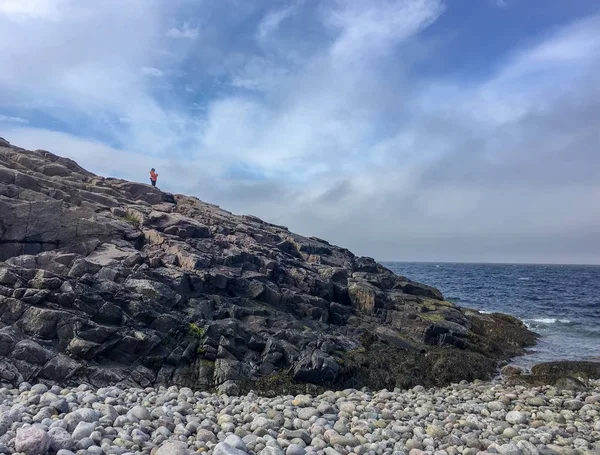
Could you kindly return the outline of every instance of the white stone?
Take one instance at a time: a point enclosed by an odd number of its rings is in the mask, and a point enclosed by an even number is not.
[[[72,438],[77,441],[90,436],[95,429],[96,425],[93,423],[83,422],[79,422],[74,430],[72,434]]]
[[[166,442],[157,450],[155,455],[190,455],[191,451],[188,448],[187,444],[177,441],[175,442]]]
[[[132,416],[140,420],[149,420],[151,419],[151,415],[147,408],[142,406],[135,406],[126,414],[130,417]]]
[[[247,453],[247,447],[243,440],[238,436],[234,434],[230,434],[232,435],[227,436],[223,443],[225,443],[233,447],[243,451]]]
[[[523,424],[528,422],[528,416],[524,412],[516,411],[512,411],[508,412],[505,418],[506,421],[512,424]]]
[[[224,442],[221,442],[214,447],[213,451],[213,455],[246,455],[247,452],[239,449],[228,444]]]

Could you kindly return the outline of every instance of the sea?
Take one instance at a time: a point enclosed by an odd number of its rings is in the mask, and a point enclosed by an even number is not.
[[[541,335],[540,342],[523,356],[515,359],[510,363],[529,369],[535,363],[560,360],[589,360],[600,361],[600,266],[570,265],[476,264],[460,263],[424,263],[388,262],[383,264],[391,270],[412,280],[434,286],[442,292],[446,300],[451,301],[460,306],[474,309],[484,312],[499,312],[512,315],[520,319],[532,330]]]

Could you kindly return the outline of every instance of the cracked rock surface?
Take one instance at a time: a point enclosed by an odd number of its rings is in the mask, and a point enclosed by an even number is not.
[[[193,197],[165,193],[148,185],[94,175],[68,159],[41,150],[27,151],[0,139],[0,381],[16,385],[24,381],[69,384],[88,383],[97,387],[118,384],[131,387],[169,385],[197,388],[219,388],[230,393],[241,392],[250,385],[271,392],[354,387],[390,388],[445,384],[454,381],[491,377],[501,364],[535,342],[535,336],[516,319],[503,315],[486,315],[447,303],[437,289],[394,274],[374,261],[314,237],[305,237],[252,216],[238,216]]]

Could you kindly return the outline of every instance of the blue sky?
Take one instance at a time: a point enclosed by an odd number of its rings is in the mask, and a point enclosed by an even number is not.
[[[299,0],[293,1],[187,0],[0,0],[0,136],[21,147],[42,148],[73,158],[95,173],[145,181],[150,166],[158,169],[162,189],[190,194],[238,213],[251,213],[307,235],[315,235],[381,260],[403,260],[600,263],[600,83],[600,4],[594,0],[475,0]]]

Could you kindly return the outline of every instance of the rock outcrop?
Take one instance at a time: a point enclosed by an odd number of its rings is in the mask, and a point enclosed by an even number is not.
[[[494,373],[499,365],[535,342],[535,336],[517,320],[503,315],[485,315],[459,308],[445,300],[438,290],[396,275],[370,258],[360,257],[320,239],[303,237],[252,216],[237,216],[193,197],[165,193],[148,185],[93,175],[72,161],[45,151],[28,151],[0,142],[0,381],[16,383],[24,380],[69,383],[88,382],[96,386],[124,383],[142,386],[172,384],[202,388],[219,387],[232,392],[250,386],[271,390],[300,386],[306,383],[329,388],[353,386],[387,387],[438,384],[464,379],[484,378]]]
[[[502,369],[502,374],[504,381],[511,385],[538,386],[550,385],[559,389],[582,390],[587,390],[587,381],[600,379],[600,362],[586,361],[568,361],[559,361],[540,363],[533,366],[530,373],[525,373],[522,369],[509,365]]]

